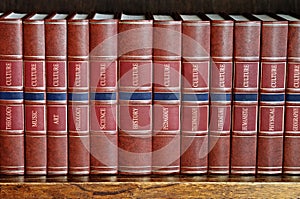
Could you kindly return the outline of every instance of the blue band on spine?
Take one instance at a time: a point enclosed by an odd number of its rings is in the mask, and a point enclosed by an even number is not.
[[[54,101],[62,101],[67,100],[67,94],[65,93],[47,93],[46,96],[47,100]]]
[[[271,101],[277,102],[284,101],[285,99],[285,94],[261,94],[260,97],[260,101],[273,102]]]
[[[234,101],[258,101],[258,94],[234,94],[233,97],[234,97]]]
[[[3,100],[23,100],[24,96],[23,92],[0,92],[0,99]]]
[[[119,95],[119,99],[122,100],[152,100],[152,93],[148,92],[138,92],[134,93],[124,92],[120,92]]]
[[[34,101],[45,100],[45,93],[25,93],[25,97],[24,95],[25,100]]]
[[[182,99],[182,101],[208,101],[209,97],[208,93],[202,93],[200,94],[183,94]]]
[[[164,100],[162,101],[167,100],[180,100],[180,93],[154,93],[154,100]]]
[[[116,93],[91,93],[90,95],[90,99],[93,100],[116,100]]]
[[[286,101],[295,102],[300,102],[300,94],[286,94]]]
[[[211,101],[231,101],[231,94],[229,93],[212,93],[210,94],[211,98]]]
[[[68,99],[71,101],[88,101],[89,99],[89,93],[68,93]]]

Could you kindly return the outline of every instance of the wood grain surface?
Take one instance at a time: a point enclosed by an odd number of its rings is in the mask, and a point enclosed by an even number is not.
[[[17,177],[2,177],[0,181],[0,198],[178,198],[179,196],[182,198],[271,198],[297,198],[300,194],[300,177],[294,177],[267,176],[259,177],[247,177],[207,176],[193,176],[138,177],[119,177],[115,176],[101,177],[90,177],[84,176],[75,178],[69,177],[58,177],[54,178],[38,177]]]

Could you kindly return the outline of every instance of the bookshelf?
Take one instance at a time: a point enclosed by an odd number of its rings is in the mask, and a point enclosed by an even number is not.
[[[241,197],[245,198],[252,197],[266,198],[270,197],[279,198],[295,198],[300,196],[300,176],[204,176],[177,176],[66,176],[49,177],[25,176],[0,176],[0,198],[42,198],[46,197],[59,198],[86,198],[90,197],[101,198],[117,197],[128,198],[148,198],[152,197],[173,198],[180,196],[185,197],[197,198],[201,197],[210,198],[234,198]],[[300,13],[300,1],[296,0],[91,0],[87,1],[81,0],[22,0],[16,1],[2,0],[0,4],[0,12],[10,11],[23,12],[32,12],[49,13],[55,11],[65,13],[79,12],[83,13],[100,12],[113,12],[138,13],[151,12],[159,14],[172,12],[189,13],[195,13],[199,12],[214,13],[220,12],[237,13],[251,12],[254,13],[268,13],[272,12],[283,13]]]

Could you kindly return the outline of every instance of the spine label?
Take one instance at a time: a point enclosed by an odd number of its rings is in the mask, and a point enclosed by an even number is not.
[[[24,130],[29,131],[45,131],[45,120],[44,122],[45,117],[45,113],[46,113],[45,109],[45,105],[26,105],[25,107],[26,129]]]
[[[207,131],[208,129],[208,116],[209,106],[207,105],[200,105],[198,106],[184,106],[182,110],[182,131]]]
[[[150,60],[148,61],[142,62],[124,61],[120,61],[120,85],[122,85],[122,87],[138,87],[136,88],[145,87],[149,87],[151,86],[152,74],[152,61]]]
[[[23,62],[21,61],[0,61],[0,66],[1,70],[0,75],[0,86],[3,87],[24,86],[23,85]]]
[[[296,89],[300,88],[300,63],[290,63],[288,64],[287,77],[288,75],[287,82],[287,88],[292,88]]]
[[[207,61],[203,61],[205,62],[184,62],[182,67],[183,83],[183,88],[204,88],[208,89],[209,69],[209,62]]]
[[[259,67],[259,62],[235,62],[235,72],[234,87],[235,89],[242,88],[258,88],[258,81],[259,73],[258,69]]]
[[[300,121],[299,119],[300,107],[286,106],[286,110],[285,115],[286,113],[285,127],[285,131],[291,131],[298,132],[300,129]]]
[[[232,63],[230,62],[213,62],[212,65],[212,75],[211,88],[214,89],[231,89],[232,87]]]
[[[47,87],[54,88],[65,88],[66,86],[66,62],[64,61],[48,61],[46,62],[47,78]]]
[[[89,85],[89,80],[88,65],[88,61],[69,61],[68,66],[68,74],[69,72],[68,81],[68,87],[71,88],[83,88],[81,87],[87,88]]]
[[[210,117],[211,115],[210,124],[210,130],[215,132],[230,131],[231,115],[231,107],[230,105],[226,106],[211,105],[210,110]]]
[[[91,74],[91,82],[90,84],[91,88],[99,88],[112,87],[116,87],[117,83],[117,76],[116,78],[117,72],[117,62],[115,61],[90,61],[90,67],[92,71]]]
[[[155,61],[154,64],[154,69],[155,73],[154,78],[154,83],[156,88],[163,87],[172,87],[170,88],[176,87],[180,87],[180,83],[181,75],[180,77],[181,71],[180,73],[181,66],[180,68],[181,62],[179,61]]]
[[[116,120],[117,122],[117,105],[104,105],[106,104],[101,105],[95,104],[97,105],[91,105],[91,131],[116,131],[117,129]]]
[[[24,61],[25,69],[25,87],[28,88],[37,88],[39,87],[44,88],[45,86],[45,80],[44,61]]]
[[[266,88],[273,89],[280,88],[284,89],[285,87],[285,76],[286,64],[285,62],[282,62],[278,63],[262,63],[261,70],[261,88]]]
[[[160,105],[156,104],[155,106],[154,104],[154,117],[153,115],[154,123],[154,130],[157,131],[175,131],[180,130],[180,120],[179,116],[180,112],[180,106],[178,105]]]
[[[245,131],[256,131],[257,129],[257,109],[258,109],[257,105],[238,105],[234,106],[233,114],[234,116],[233,121],[234,119],[233,126],[233,131],[238,131],[236,132]]]
[[[89,123],[89,110],[88,112],[89,106],[85,105],[69,105],[68,109],[69,123],[68,121],[70,131],[75,131],[79,132],[84,131],[88,131]]]
[[[259,126],[260,126],[260,131],[283,131],[283,124],[284,110],[284,106],[261,106],[260,109],[260,114],[261,118]]]
[[[24,130],[24,123],[23,112],[24,106],[23,104],[19,104],[17,105],[0,105],[0,118],[3,120],[5,120],[5,122],[0,122],[0,130]]]
[[[47,119],[48,121],[47,126],[47,130],[50,131],[66,131],[67,129],[67,123],[66,119],[67,119],[66,113],[67,109],[67,105],[48,105],[47,110]]]

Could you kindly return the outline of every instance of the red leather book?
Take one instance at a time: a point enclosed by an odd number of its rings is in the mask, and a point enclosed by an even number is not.
[[[299,147],[300,143],[300,123],[299,119],[300,103],[300,75],[300,35],[300,19],[289,15],[278,15],[289,22],[288,28],[288,32],[287,65],[286,91],[285,122],[284,142],[283,167],[283,172],[286,174],[300,174],[300,151]]]
[[[46,94],[47,110],[47,175],[63,175],[68,173],[68,148],[67,125],[67,25],[66,14],[57,14],[57,13],[50,16],[45,19],[45,41],[46,77],[46,86],[47,96]]]
[[[90,122],[91,141],[90,145],[91,151],[91,174],[116,174],[118,171],[118,150],[117,111],[117,44],[118,20],[114,19],[114,15],[96,13],[90,20],[90,69],[91,73],[90,86],[90,116],[91,124]]]
[[[89,23],[87,14],[75,14],[68,17],[67,32],[67,44],[68,66],[68,133],[69,142],[68,144],[69,154],[69,174],[79,175],[90,174],[90,146],[89,123],[89,46]]]
[[[261,22],[257,20],[256,21],[252,21],[244,16],[240,15],[229,15],[235,21],[234,32],[234,68],[233,95],[232,118],[231,158],[231,174],[255,174],[256,170],[257,129],[258,109],[259,69],[260,45]]]
[[[262,21],[261,46],[261,67],[260,92],[259,121],[257,164],[257,174],[278,174],[282,173],[283,151],[284,114],[285,104],[285,84],[287,45],[288,25],[288,21],[280,21],[267,15],[253,15]]]
[[[233,32],[234,24],[232,20],[223,17],[217,14],[209,14],[205,15],[211,20],[211,59],[212,57],[211,70],[210,95],[210,123],[209,146],[209,173],[216,174],[228,174],[230,170],[230,143],[231,121],[231,106],[232,80],[233,58]]]
[[[119,172],[122,174],[134,174],[138,175],[151,173],[152,143],[152,47],[153,21],[142,15],[128,15],[122,14],[119,23],[118,31],[119,78],[119,141],[118,145],[119,153]]]
[[[210,51],[210,21],[202,19],[202,18],[196,15],[180,15],[182,19],[182,108],[181,131],[181,173],[186,174],[200,174],[207,173],[208,167],[208,136],[209,114],[209,91]]]
[[[24,126],[23,83],[23,53],[22,49],[23,43],[23,34],[22,19],[26,14],[14,13],[11,13],[0,16],[0,62],[0,116],[1,120],[0,125],[0,174],[15,175],[20,175],[24,174]]]
[[[23,49],[24,55],[24,82],[25,116],[25,173],[28,175],[45,175],[47,170],[47,154],[46,121],[46,98],[45,53],[45,29],[44,20],[47,15],[45,14],[32,14],[24,19],[23,24],[23,37],[24,45]]]
[[[154,15],[153,54],[154,66],[153,70],[154,76],[153,123],[153,149],[152,160],[153,174],[163,174],[180,173],[180,148],[180,106],[181,94],[181,49],[182,41],[181,27],[182,22],[168,15]]]

